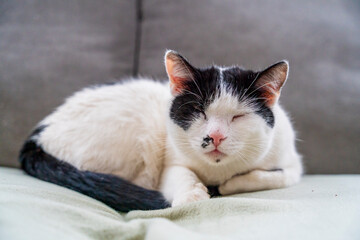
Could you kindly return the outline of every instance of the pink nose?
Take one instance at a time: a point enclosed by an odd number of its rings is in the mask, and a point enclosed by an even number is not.
[[[222,141],[226,139],[226,137],[222,134],[218,132],[213,132],[215,133],[212,133],[208,136],[211,138],[212,138],[214,146],[216,147],[219,146]]]

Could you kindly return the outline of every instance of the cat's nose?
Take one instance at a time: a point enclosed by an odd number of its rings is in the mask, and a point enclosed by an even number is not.
[[[220,132],[216,131],[217,132],[214,132],[210,134],[209,133],[209,137],[213,140],[212,141],[215,147],[218,147],[221,143],[222,141],[226,139],[226,137],[222,134]]]

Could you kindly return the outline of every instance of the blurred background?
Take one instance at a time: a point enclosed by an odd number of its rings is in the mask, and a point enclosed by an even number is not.
[[[298,133],[298,148],[303,155],[307,173],[360,173],[360,1],[342,0],[295,1],[277,0],[268,1],[212,0],[184,0],[180,1],[158,0],[82,0],[47,1],[43,0],[0,0],[0,165],[18,167],[17,154],[24,140],[34,125],[62,103],[65,97],[88,85],[105,83],[137,75],[166,79],[163,63],[163,56],[166,49],[175,49],[185,56],[196,66],[205,66],[210,64],[227,65],[235,64],[248,68],[259,70],[282,59],[288,59],[290,63],[290,76],[282,92],[281,103],[291,115]]]

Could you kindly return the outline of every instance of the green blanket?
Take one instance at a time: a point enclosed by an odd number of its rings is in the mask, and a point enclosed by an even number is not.
[[[169,209],[154,211],[135,211],[122,215],[98,201],[73,191],[27,176],[21,170],[6,168],[0,168],[0,238],[5,240],[26,239],[74,239],[78,240],[87,239],[187,239],[302,239],[360,239],[360,175],[327,175],[305,176],[300,184],[286,189],[274,190],[242,194],[218,198]]]

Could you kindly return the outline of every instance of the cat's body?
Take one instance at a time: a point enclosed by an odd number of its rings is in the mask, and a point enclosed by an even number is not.
[[[51,154],[58,159],[62,159],[79,169],[116,175],[148,189],[157,189],[163,164],[166,135],[166,114],[170,97],[170,93],[167,87],[163,84],[149,80],[142,80],[136,79],[125,83],[92,87],[79,92],[67,99],[66,103],[59,108],[40,123],[41,126],[47,126],[40,135],[38,142],[46,152]]]
[[[119,210],[144,209],[155,209],[168,206],[165,200],[156,192],[145,189],[160,191],[173,206],[185,203],[209,198],[206,186],[219,186],[219,193],[225,194],[285,187],[298,182],[302,173],[301,159],[295,149],[295,135],[288,117],[277,102],[281,87],[286,80],[288,68],[286,62],[279,63],[262,72],[245,71],[235,67],[226,69],[215,67],[203,70],[193,68],[186,60],[176,53],[169,51],[166,56],[167,71],[170,79],[170,84],[143,79],[132,80],[119,84],[99,86],[85,89],[68,98],[66,102],[39,124],[38,129],[30,138],[23,148],[20,158],[23,167],[27,172],[44,180],[68,187],[96,198]],[[132,183],[142,187],[135,189],[129,202],[137,202],[134,206],[116,207],[116,200],[121,205],[128,204],[121,201],[128,196],[116,197],[122,189],[113,189],[110,182],[100,180],[108,178],[108,174],[118,177],[112,179],[114,185],[122,186],[132,193]],[[156,205],[145,205],[140,207],[142,200],[146,202],[157,201]],[[61,168],[61,174],[51,174]],[[68,177],[66,168],[72,168]]]

